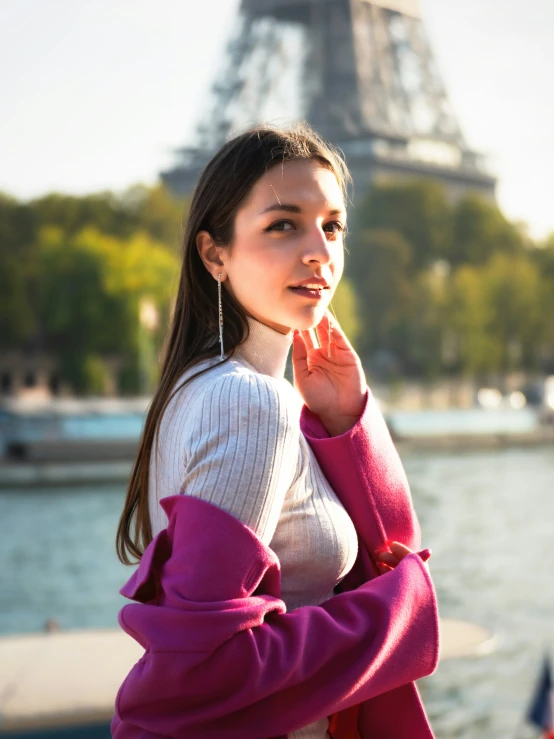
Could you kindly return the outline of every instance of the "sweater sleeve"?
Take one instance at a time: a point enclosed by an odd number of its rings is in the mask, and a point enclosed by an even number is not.
[[[298,416],[293,418],[293,407],[286,395],[286,387],[282,386],[272,377],[256,373],[224,375],[208,387],[198,400],[197,410],[186,425],[189,451],[180,492],[216,505],[245,524],[266,544],[270,542],[276,528],[286,493],[292,483],[296,470],[300,434]]]

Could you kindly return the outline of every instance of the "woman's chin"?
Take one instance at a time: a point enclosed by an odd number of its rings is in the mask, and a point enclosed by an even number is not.
[[[305,314],[301,317],[297,317],[295,321],[290,323],[293,329],[304,330],[314,329],[321,321],[325,313],[325,308],[319,307],[315,307],[309,314]]]

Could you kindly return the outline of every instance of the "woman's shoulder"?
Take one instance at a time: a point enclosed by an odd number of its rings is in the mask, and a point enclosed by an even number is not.
[[[297,392],[286,378],[278,378],[258,372],[240,361],[231,357],[229,360],[222,362],[213,358],[199,362],[181,375],[175,385],[176,391],[170,404],[177,409],[207,408],[224,411],[232,409],[241,415],[248,409],[250,415],[256,411],[281,416],[288,422],[299,423],[301,402]]]

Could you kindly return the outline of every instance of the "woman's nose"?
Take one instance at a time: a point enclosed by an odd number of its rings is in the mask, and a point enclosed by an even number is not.
[[[316,259],[322,263],[327,263],[331,261],[332,255],[331,245],[326,234],[321,227],[315,226],[306,236],[304,244],[304,260],[309,261]]]

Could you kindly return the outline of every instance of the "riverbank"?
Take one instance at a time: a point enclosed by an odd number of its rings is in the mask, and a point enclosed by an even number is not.
[[[135,407],[132,414],[106,412],[82,417],[73,415],[68,407],[55,433],[44,425],[40,427],[36,419],[28,417],[17,435],[13,434],[7,447],[9,454],[0,455],[0,489],[13,489],[91,484],[125,483],[129,478],[143,423],[143,416]],[[543,423],[540,415],[532,409],[503,409],[489,410],[473,408],[414,411],[385,411],[385,419],[398,449],[407,451],[462,452],[477,450],[541,447],[554,447],[554,424]]]
[[[95,484],[106,485],[126,483],[129,479],[132,467],[132,460],[110,461],[26,462],[15,462],[0,459],[0,490],[18,490],[40,488],[56,488]],[[526,434],[491,434],[423,436],[417,437],[394,437],[396,446],[400,453],[433,452],[438,454],[454,452],[458,453],[493,450],[541,447],[554,448],[554,428],[544,428],[538,432]]]
[[[415,451],[421,450],[458,452],[478,450],[484,450],[539,447],[545,446],[554,448],[554,428],[545,426],[529,433],[512,433],[508,434],[498,433],[474,434],[446,434],[411,437],[403,437],[392,433],[398,450]]]

